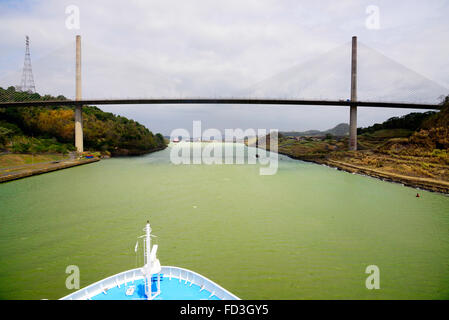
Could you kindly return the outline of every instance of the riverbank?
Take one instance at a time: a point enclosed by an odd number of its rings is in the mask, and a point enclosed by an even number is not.
[[[150,150],[139,150],[133,149],[135,150],[125,149],[118,149],[112,152],[111,151],[111,156],[114,157],[122,157],[135,156],[139,156],[148,154],[163,150],[168,147],[165,145],[163,146],[154,148]]]
[[[445,194],[449,194],[449,171],[448,158],[446,150],[431,149],[431,150],[416,149],[413,145],[407,144],[410,138],[401,137],[401,135],[411,135],[400,128],[396,130],[380,130],[372,134],[363,134],[358,136],[359,151],[347,151],[348,137],[300,137],[280,136],[278,142],[278,153],[294,159],[311,162],[336,168],[347,172],[366,175],[383,180],[399,183],[412,187]],[[266,149],[265,145],[260,142],[259,147]],[[248,144],[255,147],[254,140]],[[269,150],[269,137],[266,142]]]
[[[341,150],[347,142],[347,138],[340,141],[311,141],[306,142],[296,141],[292,143],[286,143],[283,138],[279,144],[278,153],[288,156],[294,159],[330,166],[351,173],[362,174],[383,180],[399,183],[412,187],[440,193],[449,194],[449,168],[446,164],[441,163],[441,159],[437,156],[405,156],[375,152],[371,150],[349,151]]]
[[[33,164],[27,164],[20,166],[11,167],[5,168],[0,168],[0,183],[11,181],[27,177],[41,174],[77,166],[91,163],[96,162],[101,159],[95,157],[90,159],[70,159],[60,160],[48,162],[44,162]]]
[[[22,166],[31,165],[39,163],[56,161],[67,160],[74,157],[69,154],[55,153],[50,153],[28,154],[7,152],[0,152],[0,170],[8,168],[18,167]]]
[[[380,169],[376,169],[365,166],[357,165],[348,162],[340,161],[329,158],[315,158],[308,156],[304,157],[292,156],[291,154],[284,152],[278,152],[282,154],[294,159],[310,162],[335,168],[339,170],[345,171],[350,173],[361,174],[380,179],[384,181],[399,183],[410,187],[417,188],[429,191],[442,193],[445,194],[449,194],[449,182],[430,178],[410,176],[392,172],[385,171]]]
[[[0,183],[6,182],[45,173],[90,163],[99,161],[100,159],[114,157],[119,157],[138,156],[164,150],[168,146],[166,146],[140,152],[135,152],[135,150],[127,150],[121,153],[119,152],[111,155],[101,155],[100,152],[85,152],[84,154],[93,156],[93,158],[76,158],[73,156],[70,157],[62,154],[20,154],[8,153],[0,154]]]

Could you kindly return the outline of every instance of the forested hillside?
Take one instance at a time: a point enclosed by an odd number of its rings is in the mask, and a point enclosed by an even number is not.
[[[20,153],[37,152],[60,152],[64,153],[74,149],[74,108],[66,106],[55,106],[53,107],[6,107],[0,108],[0,148]],[[154,134],[144,126],[135,121],[103,111],[93,106],[83,106],[83,122],[84,146],[86,150],[97,151],[113,155],[133,155],[142,154],[164,148],[166,144],[162,134]],[[48,95],[42,96],[37,93],[32,94],[24,92],[18,92],[12,86],[7,89],[0,88],[0,101],[51,100],[67,100],[64,96],[53,97]]]

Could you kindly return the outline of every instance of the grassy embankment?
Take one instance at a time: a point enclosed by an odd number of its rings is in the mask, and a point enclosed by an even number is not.
[[[14,167],[39,163],[57,161],[59,161],[67,158],[67,155],[61,154],[35,154],[37,155],[31,154],[2,154],[0,157],[0,168],[10,167]]]

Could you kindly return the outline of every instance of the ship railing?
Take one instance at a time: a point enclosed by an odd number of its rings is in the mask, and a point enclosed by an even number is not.
[[[107,294],[107,290],[115,287],[119,287],[122,285],[132,284],[135,280],[142,279],[143,275],[141,269],[142,268],[136,268],[109,277],[94,283],[62,298],[59,300],[85,300],[104,292]]]
[[[85,300],[100,294],[107,294],[107,290],[108,290],[114,287],[119,287],[122,285],[132,284],[137,280],[145,278],[140,267],[123,272],[114,275],[94,283],[62,298],[59,300]],[[160,272],[164,277],[171,278],[175,278],[188,285],[195,284],[199,286],[201,291],[205,290],[211,293],[209,297],[215,296],[221,300],[240,300],[239,298],[209,279],[197,273],[190,270],[178,267],[168,266],[162,266]]]
[[[217,284],[211,280],[193,271],[186,269],[178,267],[168,266],[163,266],[161,271],[164,275],[164,277],[173,278],[177,278],[181,282],[183,282],[188,285],[195,284],[199,286],[201,290],[205,290],[211,293],[210,298],[214,295],[221,300],[240,300],[238,297],[228,291]]]

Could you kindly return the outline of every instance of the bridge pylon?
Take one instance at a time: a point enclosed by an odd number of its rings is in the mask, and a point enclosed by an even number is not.
[[[352,39],[352,43],[351,66],[351,102],[357,102],[357,37],[353,35]],[[349,150],[357,150],[357,105],[351,105],[350,108],[349,134]]]
[[[83,153],[83,127],[82,110],[82,106],[75,106],[75,146],[78,153]],[[77,34],[76,39],[76,100],[82,100],[81,81],[81,36]]]

